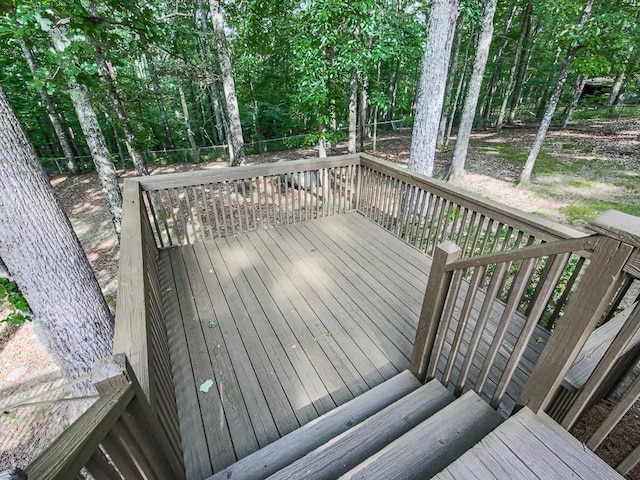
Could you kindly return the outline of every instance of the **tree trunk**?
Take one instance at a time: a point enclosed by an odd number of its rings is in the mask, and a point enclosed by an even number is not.
[[[388,94],[390,102],[390,104],[387,121],[394,120],[396,107],[398,85],[399,83],[399,79],[400,61],[398,60],[395,65],[392,76],[389,83],[389,90]]]
[[[172,131],[169,121],[164,103],[164,100],[155,64],[152,57],[147,50],[147,41],[145,36],[143,34],[142,38],[144,53],[144,55],[152,85],[155,99],[160,113],[164,128],[166,139],[165,145],[167,145],[169,149],[174,150],[176,149]]]
[[[326,134],[326,128],[324,124],[320,124],[319,127],[318,153],[319,158],[327,157]]]
[[[116,171],[107,148],[105,139],[96,116],[87,87],[70,80],[69,85],[69,94],[74,107],[93,160],[112,217],[114,228],[118,237],[120,236],[122,217],[122,195],[118,183]],[[58,52],[63,53],[66,46],[66,29],[64,25],[58,24],[49,32],[55,48]]]
[[[437,145],[439,147],[443,147],[445,134],[449,116],[451,113],[452,102],[451,95],[456,74],[458,70],[458,61],[462,40],[465,17],[464,13],[459,15],[456,26],[456,38],[455,45],[449,65],[449,71],[445,88],[443,111],[440,120],[438,132]]]
[[[0,256],[26,299],[33,314],[33,330],[66,378],[77,378],[89,373],[95,361],[112,353],[113,319],[94,274],[67,217],[59,204],[32,148],[0,87],[0,90],[0,165],[0,216],[3,220],[3,231],[0,237]]]
[[[104,115],[106,123],[111,129],[113,136],[112,134],[111,150],[116,149],[122,166],[125,167],[125,158],[121,143],[120,136],[117,127],[116,123],[110,116],[106,111]]]
[[[100,77],[105,85],[109,99],[115,111],[124,134],[126,147],[135,168],[138,174],[143,176],[149,174],[142,155],[135,145],[135,136],[127,115],[119,90],[117,83],[115,70],[112,64],[106,60],[101,48],[96,47],[96,60],[98,65]]]
[[[77,173],[78,168],[72,148],[68,138],[61,123],[59,114],[53,102],[47,93],[43,88],[39,88],[38,92],[43,103],[47,111],[48,116],[56,134],[56,136],[64,154],[68,170],[72,173]],[[24,39],[20,39],[20,44],[24,57],[28,64],[32,74],[36,74],[38,67],[34,55]]]
[[[515,83],[508,116],[508,123],[514,123],[516,113],[522,99],[522,94],[525,76],[530,62],[536,37],[540,30],[542,23],[539,19],[534,30],[533,37],[530,35],[531,27],[531,21],[527,26],[525,33],[525,39],[523,49],[518,66]]]
[[[458,9],[458,1],[435,0],[432,4],[428,27],[427,42],[422,64],[422,73],[420,77],[420,86],[417,98],[417,107],[413,130],[410,158],[408,164],[409,169],[429,176],[433,174],[435,159],[436,144],[439,121],[441,116],[448,68]]]
[[[457,114],[459,101],[462,94],[466,89],[467,79],[468,77],[467,72],[469,60],[469,53],[471,45],[475,43],[475,36],[472,30],[469,40],[466,45],[462,69],[461,69],[455,93],[453,102],[448,118],[446,129],[443,140],[444,147],[448,147],[451,135],[453,123]]]
[[[357,147],[357,108],[358,86],[357,74],[354,69],[351,74],[350,85],[349,108],[349,113],[348,117],[349,121],[349,128],[348,151],[351,154],[355,154]]]
[[[194,134],[192,130],[188,108],[183,86],[181,81],[178,80],[177,84],[178,86],[181,103],[183,114],[183,118],[188,137],[189,142],[192,150],[193,157],[193,161],[197,163],[200,161],[199,152],[196,142]]]
[[[360,146],[360,150],[364,153],[364,146],[365,138],[370,137],[370,128],[368,124],[369,121],[368,116],[368,92],[369,84],[368,75],[360,73],[359,75],[360,81],[359,109],[358,107]]]
[[[514,60],[510,69],[508,81],[504,92],[501,106],[496,123],[496,129],[501,130],[505,118],[508,101],[512,92],[517,69],[517,67],[522,60],[522,49],[525,39],[528,34],[533,7],[532,3],[529,2],[525,11],[519,36],[517,42],[514,55]]]
[[[246,164],[244,149],[244,143],[240,119],[239,110],[234,81],[230,56],[225,35],[220,0],[211,0],[209,2],[211,11],[214,35],[216,40],[222,83],[225,96],[227,111],[227,116],[229,125],[230,143],[233,153],[232,166],[241,166]]]
[[[463,175],[470,137],[479,97],[482,84],[482,80],[488,57],[493,34],[493,20],[496,8],[497,0],[489,0],[484,9],[483,16],[476,53],[472,75],[470,80],[460,125],[458,131],[451,167],[449,174],[450,180],[453,181],[458,177]]]
[[[613,106],[617,104],[619,100],[620,94],[626,77],[626,73],[622,70],[617,76],[611,92],[609,97],[606,103],[607,106]]]
[[[578,47],[574,46],[569,49],[554,91],[549,101],[548,106],[522,172],[519,179],[520,184],[526,184],[530,183],[532,171],[550,125],[558,103],[571,66],[575,58]],[[584,26],[591,12],[595,0],[587,0],[576,33],[580,32]]]
[[[579,75],[576,79],[572,90],[572,94],[570,102],[567,107],[563,115],[562,129],[565,129],[570,121],[573,113],[579,102],[583,90],[586,83],[587,77]]]
[[[487,121],[489,120],[492,112],[493,101],[501,76],[501,63],[503,58],[504,52],[511,40],[508,36],[518,9],[517,1],[512,6],[511,11],[507,20],[503,36],[504,39],[498,50],[494,55],[491,62],[494,66],[494,70],[492,75],[491,82],[487,91],[485,108],[482,117]]]

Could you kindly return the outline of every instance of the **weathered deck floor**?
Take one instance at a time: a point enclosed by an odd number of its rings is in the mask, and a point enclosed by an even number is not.
[[[386,380],[408,366],[431,260],[410,246],[357,213],[350,213],[161,251],[160,270],[187,474],[189,479],[202,479]],[[208,383],[212,386],[206,393],[198,390]],[[493,319],[497,324],[500,305]]]

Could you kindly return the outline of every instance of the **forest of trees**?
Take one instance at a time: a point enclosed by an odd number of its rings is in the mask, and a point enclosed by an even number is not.
[[[527,0],[434,0],[427,2],[400,0],[180,0],[169,2],[51,0],[24,3],[0,2],[0,126],[1,130],[0,179],[6,213],[30,214],[15,209],[16,195],[9,195],[12,175],[32,178],[54,217],[63,219],[59,237],[70,241],[77,256],[67,267],[91,284],[96,331],[110,332],[112,319],[98,293],[67,220],[33,164],[56,158],[70,173],[81,170],[86,157],[99,176],[116,232],[120,232],[122,201],[115,166],[126,161],[142,175],[148,174],[144,152],[161,151],[195,162],[224,156],[238,167],[246,162],[247,145],[278,139],[280,147],[291,145],[284,137],[317,147],[319,156],[326,156],[337,141],[347,138],[350,153],[363,149],[366,137],[375,135],[380,123],[404,118],[414,124],[410,169],[432,175],[436,148],[454,148],[450,179],[463,175],[471,129],[479,125],[500,129],[517,121],[541,125],[519,181],[529,183],[537,154],[552,121],[566,126],[589,78],[603,77],[606,88],[590,100],[613,106],[623,102],[636,102],[640,67],[640,11],[636,0],[561,0],[550,2]],[[19,216],[11,217],[15,229],[0,242],[0,272],[8,270],[24,292],[39,302],[39,284],[21,273],[40,244],[38,239],[21,244],[20,235],[28,235]],[[455,126],[459,127],[455,147],[448,145]],[[47,250],[55,257],[54,241]]]
[[[570,114],[572,101],[587,78],[610,77],[611,105],[635,88],[640,34],[637,1],[623,0],[596,3],[588,19],[580,19],[588,0],[537,2],[526,0],[486,0],[412,2],[405,0],[310,0],[303,2],[284,0],[137,2],[130,0],[95,2],[74,0],[3,5],[0,32],[4,45],[0,55],[0,81],[40,158],[66,158],[69,170],[77,169],[73,157],[92,156],[99,173],[108,175],[109,164],[129,158],[141,174],[145,173],[140,152],[183,149],[182,157],[195,161],[226,153],[223,148],[212,150],[205,147],[227,144],[235,165],[244,163],[243,142],[257,142],[303,134],[306,144],[317,144],[321,155],[335,140],[351,135],[350,150],[356,150],[356,139],[372,134],[374,122],[415,117],[430,11],[442,3],[456,12],[455,38],[451,38],[450,73],[438,71],[446,80],[437,144],[448,145],[452,127],[461,122],[465,131],[478,124],[500,127],[513,121],[541,119],[556,96],[558,122]],[[451,173],[456,174],[467,150],[459,145]],[[87,129],[78,119],[88,116],[85,122],[99,124]],[[567,65],[566,74],[557,95],[553,95]],[[104,142],[96,140],[96,129],[101,131]]]

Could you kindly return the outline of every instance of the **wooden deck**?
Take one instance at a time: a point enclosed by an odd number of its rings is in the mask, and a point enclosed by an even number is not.
[[[160,273],[187,474],[188,479],[201,479],[225,467],[373,387],[408,367],[431,260],[414,248],[356,212],[163,250],[160,254]],[[501,306],[497,303],[489,324],[498,322]],[[199,390],[207,383],[211,385],[207,393]],[[475,365],[472,374],[480,371]]]

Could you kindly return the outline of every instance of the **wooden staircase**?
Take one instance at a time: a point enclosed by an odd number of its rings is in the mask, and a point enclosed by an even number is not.
[[[386,382],[304,426],[214,475],[210,480],[235,479],[301,479],[362,478],[424,478],[436,474],[470,448],[501,423],[502,418],[472,391],[457,399],[436,380],[422,386],[410,372],[405,371]]]

